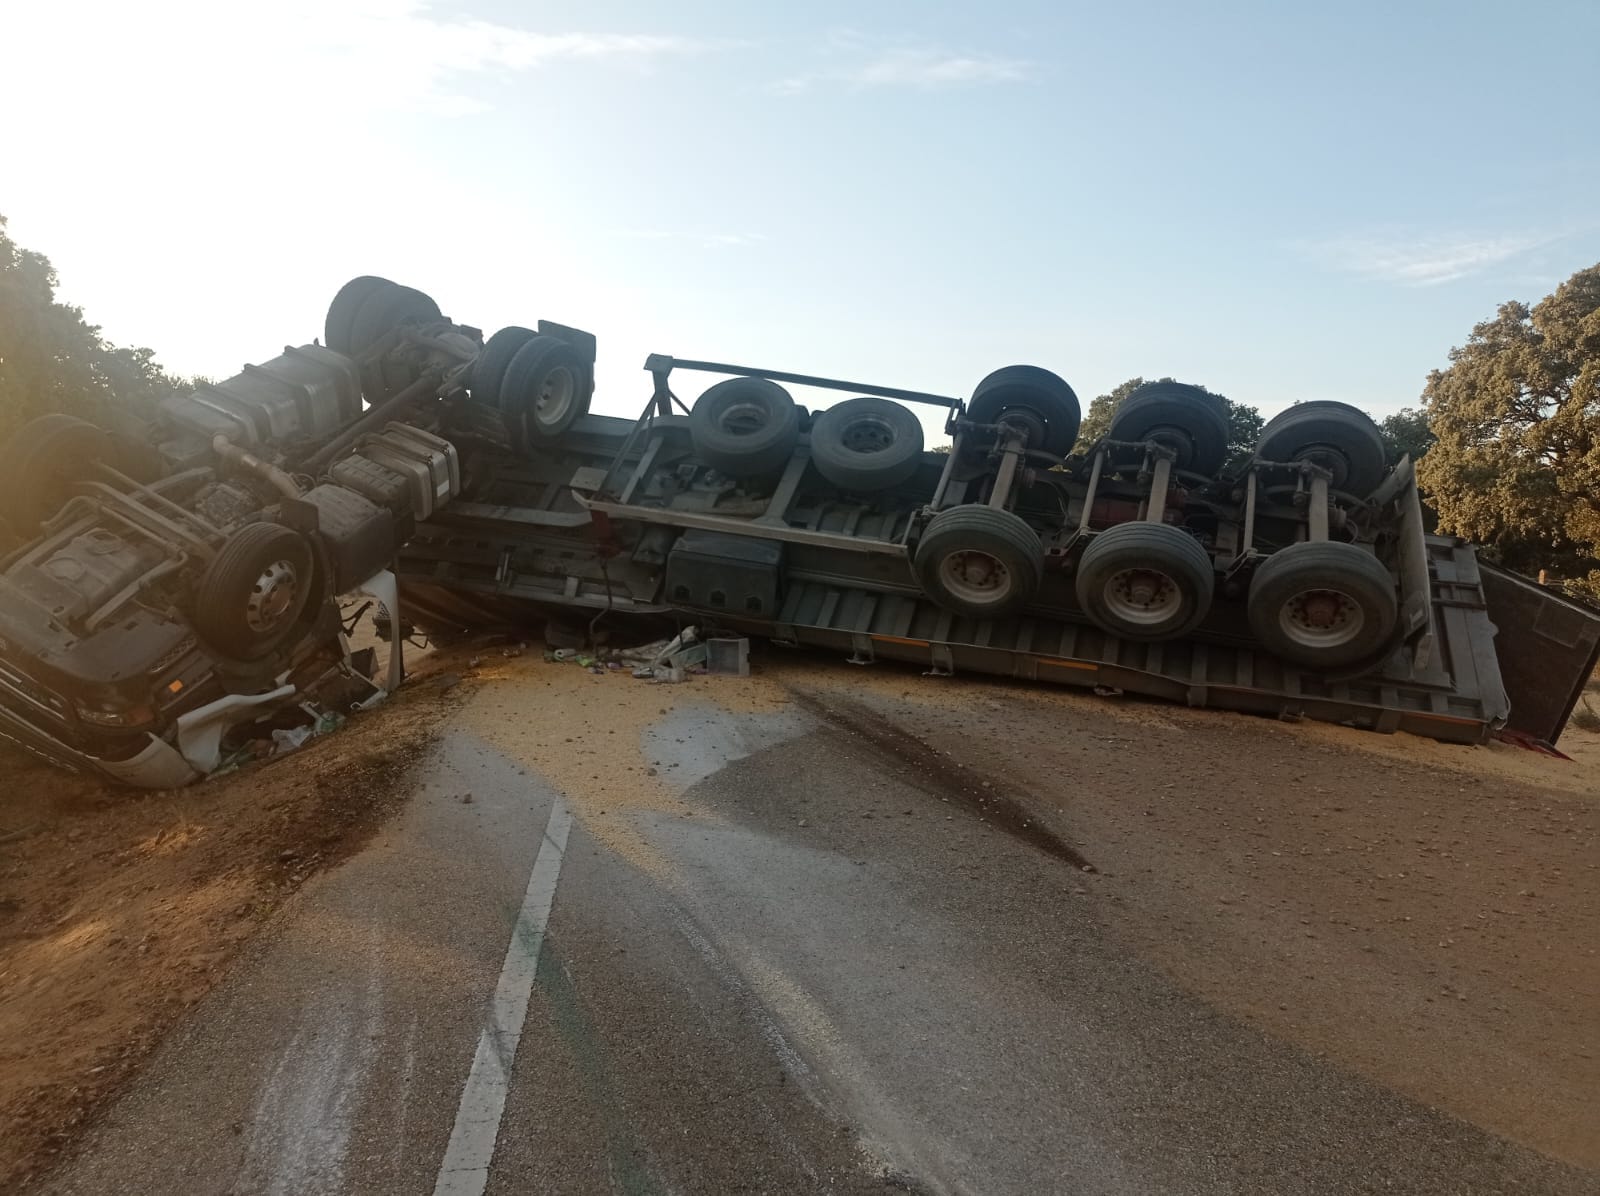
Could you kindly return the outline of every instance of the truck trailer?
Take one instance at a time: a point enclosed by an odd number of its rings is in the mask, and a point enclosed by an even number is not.
[[[166,402],[131,435],[52,415],[24,428],[0,453],[0,512],[23,542],[0,562],[0,733],[56,761],[140,785],[180,784],[215,768],[221,741],[290,702],[371,703],[400,681],[400,626],[414,625],[438,639],[576,615],[693,622],[869,661],[904,660],[932,673],[979,672],[1474,744],[1504,730],[1554,743],[1600,653],[1600,612],[1485,563],[1468,542],[1427,532],[1411,462],[1390,463],[1371,418],[1344,403],[1300,402],[1268,421],[1252,451],[1229,459],[1226,415],[1210,393],[1172,381],[1143,385],[1120,405],[1104,438],[1078,452],[1078,396],[1059,374],[1031,364],[998,368],[962,398],[742,365],[651,355],[637,419],[591,414],[597,338],[554,321],[483,332],[446,318],[426,294],[370,275],[345,284],[328,310],[322,339]],[[389,672],[376,680],[352,665],[339,597],[372,594],[393,637]],[[918,409],[937,412],[950,446],[929,450]],[[792,392],[851,396],[812,411]],[[678,393],[693,379],[709,382],[690,403]]]

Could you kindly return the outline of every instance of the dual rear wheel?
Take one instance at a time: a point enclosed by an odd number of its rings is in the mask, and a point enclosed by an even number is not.
[[[343,285],[331,303],[325,321],[325,345],[336,352],[358,360],[399,329],[443,323],[444,318],[436,302],[425,293],[377,276],[359,276]],[[419,371],[400,354],[388,353],[363,365],[361,386],[369,402],[375,403],[399,393],[419,376]]]
[[[472,365],[468,386],[475,401],[500,412],[514,446],[525,452],[561,437],[581,415],[586,414],[593,390],[593,368],[586,357],[571,341],[518,326],[507,326],[491,336]]]

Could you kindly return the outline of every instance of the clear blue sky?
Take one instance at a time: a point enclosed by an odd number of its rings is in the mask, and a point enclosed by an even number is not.
[[[150,344],[173,369],[221,375],[316,334],[330,293],[351,273],[378,272],[430,290],[453,316],[488,327],[549,317],[590,327],[601,337],[600,409],[633,414],[645,398],[644,353],[661,350],[964,393],[989,369],[1018,360],[1055,368],[1087,399],[1136,374],[1185,377],[1271,412],[1298,398],[1342,398],[1379,414],[1415,402],[1426,374],[1505,298],[1538,299],[1574,270],[1600,261],[1600,4],[937,4],[555,3],[292,0],[251,10],[207,0],[154,0],[145,5],[53,3],[10,15],[0,109],[10,114],[0,200],[15,237],[56,261],[64,292],[119,342]]]

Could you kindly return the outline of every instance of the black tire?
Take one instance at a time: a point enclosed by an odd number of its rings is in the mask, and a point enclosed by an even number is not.
[[[52,413],[34,419],[17,431],[0,450],[0,512],[20,535],[31,538],[45,520],[56,514],[71,495],[76,484],[89,478],[96,463],[121,466],[121,455],[113,438],[103,430],[78,418],[59,413]]]
[[[992,372],[979,383],[968,400],[966,418],[980,424],[996,424],[1009,412],[1017,416],[1035,430],[1028,448],[1061,457],[1068,455],[1076,441],[1081,420],[1081,405],[1072,387],[1056,374],[1039,367],[1028,365],[1013,365]]]
[[[432,297],[411,288],[392,284],[371,294],[358,309],[352,324],[350,356],[360,357],[386,336],[400,327],[426,325],[442,321],[443,317]],[[403,354],[386,353],[380,360],[366,363],[362,371],[363,390],[369,402],[375,404],[398,393],[421,375]]]
[[[391,283],[386,287],[376,289],[357,309],[351,324],[351,354],[358,356],[396,328],[437,323],[444,319],[435,300],[421,291]]]
[[[536,335],[522,344],[508,364],[500,382],[499,407],[523,452],[559,438],[577,417],[587,411],[588,395],[586,384],[588,364],[581,353],[568,342],[552,336]]]
[[[715,384],[699,396],[691,411],[688,423],[695,452],[704,463],[721,473],[738,478],[757,478],[779,473],[793,454],[799,432],[799,409],[787,391],[770,380],[755,378],[734,378]]]
[[[1124,639],[1146,641],[1166,640],[1187,634],[1203,620],[1211,608],[1215,585],[1214,565],[1208,551],[1184,529],[1164,523],[1128,522],[1095,534],[1078,561],[1075,585],[1076,598],[1090,619],[1103,630]]]
[[[1302,667],[1322,670],[1344,668],[1373,659],[1389,645],[1399,617],[1395,580],[1378,558],[1354,544],[1324,541],[1293,544],[1270,555],[1255,571],[1250,587],[1246,614],[1255,637],[1271,654]]]
[[[860,397],[844,401],[819,414],[810,431],[810,453],[818,472],[836,487],[856,493],[871,493],[897,486],[915,474],[922,461],[923,431],[920,421],[905,406],[879,397]]]
[[[1129,441],[1155,440],[1173,449],[1177,453],[1176,469],[1212,476],[1226,463],[1229,429],[1227,418],[1219,402],[1201,388],[1177,382],[1154,382],[1139,386],[1120,404],[1113,416],[1108,432],[1110,439]]]
[[[471,367],[469,385],[472,398],[478,402],[493,407],[498,407],[501,382],[510,363],[520,349],[537,335],[533,330],[518,326],[507,326],[494,333],[484,345]]]
[[[1373,491],[1387,473],[1387,452],[1381,432],[1369,416],[1348,404],[1323,399],[1298,403],[1268,420],[1257,443],[1256,454],[1259,459],[1280,462],[1307,460],[1326,467],[1333,473],[1332,488],[1363,498]]]
[[[251,523],[233,532],[206,570],[196,590],[192,621],[197,635],[222,654],[244,660],[260,659],[281,646],[293,635],[312,596],[315,573],[311,546],[302,534],[274,523]]]
[[[916,548],[913,566],[919,584],[931,600],[952,613],[977,618],[997,618],[1014,614],[1026,607],[1036,594],[1043,577],[1043,545],[1037,533],[1015,513],[974,504],[940,511],[930,522]]]
[[[381,291],[399,286],[390,280],[375,276],[357,276],[342,286],[331,303],[326,316],[324,343],[331,350],[346,355],[351,355],[353,327],[357,312],[368,299]]]

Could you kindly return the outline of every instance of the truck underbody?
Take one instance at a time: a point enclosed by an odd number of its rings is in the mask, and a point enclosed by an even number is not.
[[[1509,721],[1511,709],[1494,653],[1495,632],[1475,551],[1455,538],[1418,535],[1426,574],[1426,623],[1376,666],[1336,675],[1286,665],[1253,642],[1240,603],[1218,603],[1194,634],[1156,642],[1115,637],[1092,624],[1077,603],[1068,571],[1047,572],[1036,600],[1019,615],[987,619],[954,614],[920,593],[901,539],[917,504],[913,493],[903,504],[797,501],[783,513],[728,517],[607,501],[572,490],[609,464],[633,428],[627,421],[590,415],[576,424],[559,461],[509,464],[481,491],[481,501],[459,501],[421,528],[399,555],[401,597],[412,621],[442,639],[484,627],[531,627],[563,612],[679,616],[787,644],[839,651],[855,664],[894,659],[934,673],[973,672],[1143,695],[1173,701],[1292,718],[1308,717],[1382,731],[1404,730],[1442,740],[1479,743]],[[631,547],[613,537],[618,526],[647,529]],[[1546,739],[1559,729],[1543,723],[1529,732]],[[1415,502],[1414,484],[1405,473],[1401,495]],[[928,473],[935,476],[942,465],[932,453]]]
[[[209,771],[216,743],[193,751],[197,718],[217,738],[336,679],[337,703],[367,702],[383,691],[351,668],[336,599],[357,588],[378,596],[391,627],[410,622],[438,638],[574,615],[690,622],[846,654],[851,661],[902,660],[936,674],[971,671],[1474,744],[1505,728],[1554,743],[1600,653],[1600,613],[1482,563],[1465,541],[1426,533],[1411,463],[1387,466],[1367,418],[1339,404],[1301,403],[1271,421],[1251,456],[1226,461],[1217,413],[1194,388],[1156,383],[1123,404],[1107,436],[1076,457],[1077,398],[1059,377],[1026,365],[995,371],[966,400],[828,379],[653,355],[649,401],[637,421],[589,414],[594,338],[558,323],[488,337],[443,318],[429,298],[379,279],[356,279],[334,300],[326,340],[166,404],[145,442],[130,446],[61,430],[32,437],[27,477],[0,496],[26,543],[0,563],[0,733],[59,761],[142,785],[170,785]],[[910,403],[942,407],[951,451],[926,451]],[[814,413],[796,405],[782,383],[857,396]],[[689,408],[671,387],[689,372],[723,376]]]

